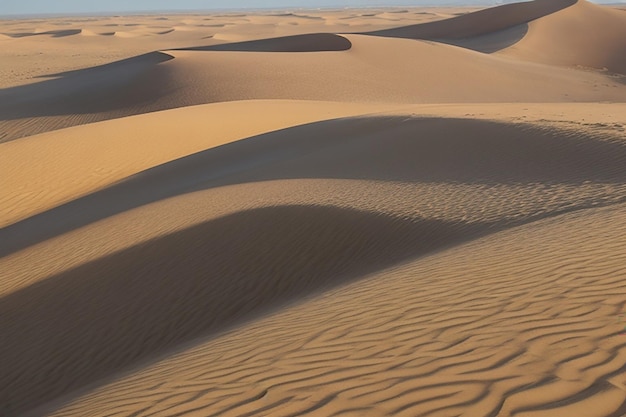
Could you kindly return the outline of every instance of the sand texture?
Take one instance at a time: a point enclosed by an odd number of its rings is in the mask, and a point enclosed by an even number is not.
[[[623,9],[574,0],[536,1],[484,9],[440,8],[313,10],[212,14],[0,20],[0,416],[161,416],[335,416],[626,417],[626,14]]]

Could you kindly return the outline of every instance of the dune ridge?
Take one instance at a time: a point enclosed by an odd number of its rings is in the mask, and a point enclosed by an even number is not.
[[[602,74],[546,67],[532,63],[511,62],[495,57],[445,45],[360,35],[344,35],[353,47],[345,51],[299,53],[241,52],[173,50],[155,53],[92,70],[82,71],[39,84],[0,91],[0,97],[6,99],[0,107],[4,116],[0,126],[5,133],[4,141],[55,129],[142,113],[214,102],[260,99],[285,99],[362,102],[414,103],[495,102],[524,102],[623,101],[626,86],[618,80]],[[430,56],[430,65],[423,65],[422,56]],[[463,78],[454,76],[460,71],[468,75]],[[96,85],[85,91],[79,86]]]
[[[626,17],[618,11],[593,4],[585,0],[572,0],[550,1],[535,0],[530,2],[507,4],[444,20],[372,32],[371,35],[417,39],[425,39],[441,41],[479,51],[492,53],[500,51],[504,55],[553,65],[574,66],[608,70],[617,73],[626,74],[626,47],[623,40],[626,36]]]
[[[287,206],[245,211],[136,247],[76,270],[67,272],[6,296],[2,300],[2,333],[13,341],[3,344],[2,356],[7,362],[3,369],[5,381],[10,381],[12,397],[1,400],[10,411],[19,412],[32,405],[34,397],[39,403],[80,387],[153,354],[212,331],[218,330],[238,319],[262,311],[264,307],[284,303],[285,299],[308,293],[326,285],[331,278],[332,285],[386,263],[391,264],[407,255],[408,250],[415,254],[458,238],[463,227],[436,222],[406,223],[371,214],[332,208]],[[45,345],[38,342],[48,327],[57,328],[60,322],[67,322],[63,331],[47,334]],[[180,282],[176,271],[183,261],[193,272]],[[246,249],[247,238],[251,233],[265,238]],[[70,311],[81,311],[80,320],[67,323]],[[62,352],[70,340],[76,350],[69,357]],[[35,373],[51,376],[36,384],[31,382]],[[55,389],[52,380],[63,378],[69,383]],[[145,292],[146,285],[159,289],[159,295]],[[214,253],[209,264],[200,253]],[[122,322],[126,324],[116,330],[108,325]],[[215,236],[215,242],[206,241],[206,235]],[[0,386],[0,392],[7,392],[10,387]],[[37,304],[36,312],[30,309],[33,302]],[[156,262],[164,255],[168,262]],[[32,347],[15,350],[13,346]],[[216,278],[207,282],[207,274]],[[190,308],[181,310],[181,302]],[[72,306],[68,311],[61,306]]]
[[[412,416],[541,417],[572,416],[622,417],[626,412],[626,154],[625,16],[620,9],[571,0],[537,0],[489,8],[419,8],[263,11],[247,13],[77,17],[0,21],[0,260],[0,414],[4,417],[77,416]]]
[[[557,65],[576,66],[605,70],[626,75],[626,46],[623,41],[626,37],[626,16],[618,11],[590,3],[586,1],[579,1],[575,6],[530,23],[528,33],[520,41],[507,50],[503,51],[506,55],[529,60]]]
[[[343,36],[326,33],[297,35],[243,42],[239,42],[215,45],[206,47],[196,47],[184,48],[181,50],[200,51],[228,51],[251,52],[314,52],[345,51],[350,49],[352,45],[349,39]]]
[[[106,410],[107,415],[145,415],[211,413],[226,415],[376,415],[502,415],[562,415],[582,413],[591,416],[622,415],[625,409],[624,371],[625,349],[614,316],[624,305],[623,267],[617,270],[609,258],[624,260],[623,234],[624,206],[571,215],[505,232],[371,276],[365,281],[333,291],[311,301],[276,313],[263,320],[238,328],[217,339],[200,341],[171,357],[123,378],[61,408],[55,415],[80,415],[85,411]],[[467,257],[478,260],[473,267],[457,261]],[[551,268],[556,259],[561,259],[559,269]],[[218,380],[222,389],[212,389]],[[587,231],[581,241],[580,229]],[[547,232],[555,239],[544,239]]]
[[[399,106],[297,101],[248,101],[235,103],[224,103],[169,111],[164,113],[144,115],[50,133],[6,144],[0,156],[1,174],[7,181],[5,198],[0,197],[0,205],[3,209],[0,215],[0,225],[5,226],[107,186],[145,170],[198,152],[252,136],[311,122],[394,109]],[[171,135],[184,135],[187,139],[183,145],[171,147]],[[251,114],[258,112],[257,118],[249,117],[245,126],[240,123],[240,111]],[[199,129],[193,122],[201,117],[208,122]],[[273,113],[281,113],[280,119],[273,119],[266,116]],[[82,156],[86,154],[95,155],[86,163]],[[113,132],[132,131],[126,135],[117,135]],[[29,163],[27,173],[23,161],[27,159]],[[49,154],[58,154],[56,158],[50,159]],[[148,146],[152,151],[148,154],[144,151]]]
[[[14,334],[1,356],[9,359],[6,367],[12,387],[9,411],[18,412],[33,404],[31,394],[48,401],[188,341],[286,303],[281,294],[301,295],[362,276],[369,265],[376,269],[477,236],[539,219],[573,211],[623,202],[626,198],[621,168],[626,158],[623,134],[607,140],[605,135],[583,139],[580,133],[546,127],[536,131],[528,126],[445,119],[408,119],[404,117],[349,121],[333,135],[316,125],[307,126],[312,143],[303,143],[305,153],[285,152],[293,138],[307,135],[284,130],[282,141],[272,145],[258,139],[236,143],[231,152],[244,166],[240,175],[235,170],[205,185],[201,173],[222,169],[210,159],[211,152],[226,165],[233,165],[217,148],[188,162],[182,159],[164,171],[131,178],[129,192],[118,197],[105,196],[103,201],[126,202],[141,190],[150,194],[149,183],[167,189],[164,178],[172,178],[183,194],[159,195],[159,201],[126,208],[117,215],[82,225],[73,232],[63,231],[55,238],[5,258],[4,267],[15,279],[2,296],[4,334]],[[142,238],[121,251],[77,255],[80,263],[73,269],[69,254],[51,255],[53,246],[73,252],[74,243],[91,250],[104,245],[103,234],[89,229],[131,230],[134,216],[157,220],[161,226],[148,228],[137,224],[140,237],[149,229],[163,230],[153,241]],[[518,144],[529,151],[527,159],[521,158],[513,143],[501,143],[503,155],[498,153],[498,145],[476,142],[520,135]],[[485,194],[495,201],[510,200],[512,205],[490,214],[479,204]],[[160,213],[187,211],[187,220],[168,230]],[[36,384],[27,376],[49,368],[49,378],[74,381],[57,387],[44,380]],[[366,213],[368,200],[358,203],[365,191],[396,203],[384,210],[379,199]],[[102,204],[88,202],[71,214],[61,212],[59,219],[76,219]],[[454,138],[453,132],[464,132],[465,140],[450,143],[427,140],[435,133]],[[165,289],[162,296],[147,292],[145,303],[139,301],[149,276],[154,289]],[[35,275],[32,255],[42,251],[57,261],[38,263]],[[103,330],[124,317],[136,317],[136,325],[128,321],[124,329]],[[253,244],[247,253],[246,238],[251,235],[266,237],[267,243]],[[252,189],[265,196],[253,209],[247,197]],[[36,343],[45,328],[57,329],[67,326],[46,338],[45,346]],[[472,216],[459,202],[459,193],[468,195],[468,207],[479,206]],[[267,146],[280,150],[280,158],[268,159],[261,150]],[[415,212],[411,201],[418,195],[430,196]],[[497,152],[492,156],[479,151],[473,160],[467,153],[470,149],[491,149]],[[200,182],[202,192],[184,186],[187,177]],[[266,162],[260,165],[240,160],[245,154]],[[325,178],[350,178],[332,188]],[[37,308],[19,309],[28,300],[38,299]],[[60,223],[46,219],[41,226],[24,225],[31,230],[42,230],[43,225]],[[303,190],[301,178],[310,178],[314,183]],[[213,214],[205,209],[215,210],[217,200],[227,205]],[[187,284],[177,280],[183,264]],[[286,175],[292,185],[273,183]],[[512,171],[484,164],[493,160]],[[456,147],[463,160],[445,150]],[[379,151],[382,140],[388,143],[386,154]],[[71,340],[77,351],[63,349]],[[422,160],[401,157],[420,153]],[[319,134],[328,137],[326,145],[319,142]],[[537,155],[543,155],[546,161],[537,165]],[[191,303],[192,292],[202,303]],[[19,231],[7,241],[18,241]],[[72,320],[72,311],[84,312]],[[60,305],[73,306],[71,310],[59,309]],[[86,243],[95,237],[100,245]],[[214,302],[206,302],[209,295],[217,297]],[[31,346],[28,351],[13,346]],[[512,160],[501,159],[510,152]],[[349,131],[352,136],[338,140]],[[408,185],[398,190],[396,183]],[[24,262],[32,265],[24,272]],[[121,336],[110,340],[112,332]],[[328,200],[331,206],[318,206]],[[181,299],[188,308],[181,310]],[[258,268],[266,264],[267,273]]]
[[[267,163],[275,149],[281,149],[277,156],[296,155],[332,140],[343,141],[355,135],[350,131],[365,132],[363,125],[369,126],[376,131],[387,128],[398,116],[391,117],[387,123],[384,117],[369,124],[360,120],[328,121],[327,140],[312,139],[320,125],[296,127],[297,125],[342,117],[403,112],[400,120],[410,121],[412,114],[458,117],[468,117],[464,108],[431,108],[419,106],[402,107],[385,105],[351,105],[321,102],[270,102],[262,101],[210,105],[110,122],[32,137],[27,141],[19,141],[8,145],[0,158],[9,198],[2,201],[3,215],[0,219],[5,226],[46,211],[157,166],[185,157],[201,168],[208,163],[215,167],[208,176],[219,177],[256,166],[258,160]],[[542,150],[536,152],[546,171],[550,170],[545,154],[566,164],[581,164],[579,173],[568,171],[560,176],[574,182],[585,171],[598,181],[608,181],[616,172],[603,176],[587,171],[594,164],[586,161],[589,155],[577,153],[577,141],[551,140],[556,148],[572,149],[573,153],[560,154],[535,142]],[[440,150],[422,162],[423,166],[406,172],[419,172],[419,179],[433,181],[463,181],[464,175],[456,176],[452,174],[468,162],[461,159],[445,159],[446,153]],[[620,161],[623,153],[620,143],[603,140],[591,146],[590,155],[599,154],[595,159],[619,171],[619,163],[609,165],[607,161]],[[625,126],[624,121],[618,117],[594,126],[598,133],[587,133],[583,136],[595,141],[603,134],[612,136]],[[254,155],[246,162],[223,146],[251,135],[258,135],[260,139],[229,145],[234,148],[252,146],[257,150],[243,153]],[[260,113],[257,120],[250,119],[245,127],[239,125],[239,111],[254,112],[261,108],[266,112],[281,112],[282,118],[275,121]],[[496,149],[504,145],[477,139],[469,145],[446,140],[444,145],[460,149],[475,146]],[[201,172],[193,175],[172,175],[173,185],[201,183],[205,175]],[[415,173],[406,175],[390,165],[380,169],[391,180],[415,180]],[[537,115],[529,114],[514,122],[528,122],[541,118],[544,122],[552,106],[543,106]],[[191,124],[195,118],[206,117],[207,110],[221,124],[209,123],[201,130]],[[164,185],[169,183],[170,164],[165,167],[164,176],[156,181],[160,195],[171,192]],[[114,132],[127,130],[137,125],[144,126],[133,130],[132,148],[128,137],[120,135],[115,139],[105,139]],[[187,138],[186,144],[172,148],[168,139],[175,134],[184,134]],[[501,106],[481,106],[474,109],[485,113],[480,118],[497,118],[493,111]],[[471,171],[472,181],[485,180],[490,177],[489,167],[481,171]],[[219,146],[223,148],[204,153],[211,159],[211,153],[223,152],[224,156],[204,161],[201,151]],[[487,164],[495,169],[507,168],[513,161],[505,154],[500,165]],[[76,208],[72,215],[61,215],[77,220],[87,213],[84,208]],[[132,189],[121,201],[132,202],[142,194]],[[22,232],[9,228],[4,232],[13,234],[9,241],[19,242]],[[607,106],[595,106],[596,119],[607,114]],[[508,136],[515,130],[494,130],[495,137]],[[450,173],[441,175],[442,169],[435,164],[436,159],[451,169]],[[23,162],[26,154],[32,165],[25,176]],[[53,226],[67,223],[56,220],[38,220]],[[268,134],[276,126],[295,129]],[[530,146],[524,142],[512,142],[506,147]],[[88,153],[99,156],[85,161],[81,156]],[[300,141],[282,139],[292,135],[303,137]],[[181,130],[179,123],[190,124],[190,131]],[[593,107],[587,105],[583,107],[586,114],[591,114]],[[458,136],[459,129],[452,128],[449,135]],[[107,207],[106,203],[89,203],[96,207]],[[570,114],[574,115],[582,106],[574,106]],[[152,148],[149,156],[143,151],[147,145]],[[572,129],[585,129],[584,125],[572,125]],[[236,159],[226,163],[228,155],[234,155]],[[53,160],[48,159],[49,154],[60,155]],[[145,174],[155,176],[156,168]],[[428,129],[423,135],[435,135]],[[545,134],[540,130],[535,134],[541,137]],[[186,176],[194,180],[179,181]],[[115,199],[105,196],[109,204]],[[537,180],[544,178],[536,171]],[[269,156],[257,158],[256,153]],[[516,110],[524,113],[523,105]],[[43,223],[37,229],[47,229]],[[87,132],[91,140],[84,140]],[[163,122],[156,125],[155,118]],[[513,176],[509,181],[520,180]],[[181,159],[182,166],[188,163]]]
[[[458,39],[469,38],[501,31],[516,26],[522,25],[555,13],[581,2],[581,0],[534,0],[534,1],[506,4],[451,18],[433,22],[373,32],[370,34],[379,36],[402,37],[414,39]]]
[[[625,87],[619,76],[569,69],[557,70],[553,65],[598,69],[625,74],[626,17],[618,11],[580,1],[536,1],[500,6],[443,20],[360,35],[338,35],[330,33],[312,33],[164,50],[91,69],[57,74],[55,79],[0,91],[2,142],[55,129],[149,112],[215,102],[256,99],[282,99],[418,103],[433,102],[520,102],[623,101]],[[434,39],[445,43],[411,42],[405,39]],[[466,51],[448,47],[445,42],[471,49]],[[497,52],[496,56],[471,53],[472,49],[479,52]],[[429,65],[423,65],[423,56],[428,56]],[[466,74],[463,78],[454,77],[459,72]],[[272,52],[285,52],[281,57]]]

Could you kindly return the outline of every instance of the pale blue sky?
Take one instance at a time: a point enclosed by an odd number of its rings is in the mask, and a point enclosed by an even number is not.
[[[504,0],[310,0],[306,1],[300,0],[0,0],[0,15],[23,14],[72,13],[92,13],[107,12],[197,10],[249,8],[302,8],[325,7],[351,7],[423,5],[478,4],[491,5],[516,2]],[[596,3],[626,3],[626,0],[600,0]]]

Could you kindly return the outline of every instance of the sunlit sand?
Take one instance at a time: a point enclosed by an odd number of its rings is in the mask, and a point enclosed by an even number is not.
[[[413,8],[12,20],[0,21],[0,416],[577,416],[620,417],[626,414],[626,63],[626,12],[622,8],[596,5],[582,0],[537,1],[490,8]]]

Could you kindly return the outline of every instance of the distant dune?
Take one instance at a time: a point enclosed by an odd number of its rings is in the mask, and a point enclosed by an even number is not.
[[[578,3],[578,0],[541,0],[526,2],[514,3],[486,9],[443,20],[373,32],[372,35],[420,39],[465,39],[500,32],[559,12]]]
[[[509,55],[528,60],[558,65],[583,67],[591,69],[602,69],[621,74],[626,74],[626,46],[623,41],[626,37],[626,16],[618,11],[592,4],[581,0],[575,6],[530,23],[528,33],[521,41],[505,52]]]
[[[626,412],[626,59],[626,14],[617,8],[570,0],[539,0],[478,10],[463,8],[420,8],[41,19],[0,21],[0,335],[0,416],[526,416],[579,416],[622,417]]]

